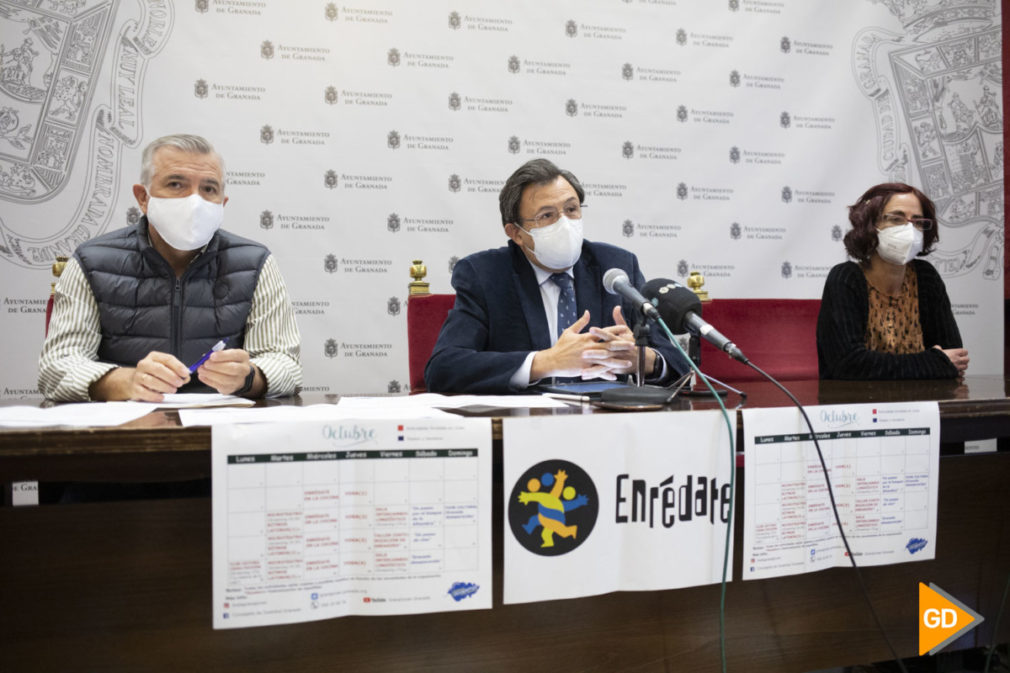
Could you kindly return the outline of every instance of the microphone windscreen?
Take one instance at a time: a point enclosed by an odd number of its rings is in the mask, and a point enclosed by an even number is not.
[[[656,306],[663,320],[674,333],[682,334],[688,331],[686,322],[688,313],[692,312],[700,317],[702,313],[701,301],[694,292],[680,284],[668,279],[657,278],[646,282],[642,289],[642,294]]]
[[[615,288],[615,283],[620,280],[622,280],[626,283],[630,283],[626,272],[619,268],[611,268],[604,273],[603,280],[603,284],[606,291],[611,294],[619,294]]]

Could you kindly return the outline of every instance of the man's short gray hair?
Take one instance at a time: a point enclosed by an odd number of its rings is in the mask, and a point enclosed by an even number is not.
[[[148,144],[143,151],[140,181],[145,187],[149,187],[154,172],[153,161],[156,151],[163,147],[173,147],[184,152],[204,155],[211,154],[216,156],[221,169],[223,184],[224,166],[224,160],[216,151],[209,141],[200,136],[191,134],[174,134],[160,137]]]
[[[546,159],[539,158],[528,161],[515,171],[507,180],[499,195],[500,212],[503,226],[511,222],[518,225],[521,219],[520,206],[523,191],[529,185],[544,185],[552,182],[562,176],[575,190],[580,203],[584,201],[585,192],[580,182],[571,172],[559,168],[552,162]]]

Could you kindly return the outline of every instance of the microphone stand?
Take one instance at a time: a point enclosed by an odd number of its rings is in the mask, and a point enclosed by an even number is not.
[[[636,372],[636,385],[627,387],[607,389],[601,392],[600,405],[606,408],[621,410],[650,409],[657,409],[670,402],[678,391],[659,386],[645,384],[645,355],[648,344],[649,329],[648,323],[644,318],[636,323],[633,332],[638,353]]]
[[[689,336],[687,354],[690,359],[694,362],[696,366],[701,367],[701,355],[700,351],[701,349],[700,338],[697,334],[689,332]]]
[[[645,376],[644,370],[645,364],[645,350],[648,345],[648,335],[647,322],[643,320],[637,323],[634,328],[633,332],[637,349],[637,361],[636,386],[641,388],[644,384]]]
[[[740,396],[742,400],[746,398],[747,394],[743,391],[735,388],[720,380],[705,374],[705,378],[711,382],[724,388],[726,390],[716,390],[715,394],[719,396],[724,396],[728,394],[727,391],[733,392]],[[686,397],[709,397],[713,396],[713,392],[706,387],[698,387],[682,391],[681,394]]]
[[[728,395],[727,391],[733,392],[740,396],[742,400],[746,399],[746,393],[731,386],[720,380],[705,374],[705,378],[711,382],[724,388],[723,390],[717,390],[713,393],[707,386],[702,385],[693,377],[693,385],[682,392],[681,394],[686,397],[709,397],[718,396],[722,397]],[[696,366],[701,370],[701,350],[700,337],[695,332],[689,332],[689,346],[687,351],[687,355]]]

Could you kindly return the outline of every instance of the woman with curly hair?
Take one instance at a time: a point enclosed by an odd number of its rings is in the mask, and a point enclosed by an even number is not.
[[[902,183],[887,183],[873,186],[848,208],[852,228],[844,237],[845,250],[852,259],[833,267],[825,282],[817,328],[819,371],[821,379],[930,379],[962,377],[969,363],[942,279],[934,267],[920,256],[928,254],[938,241],[935,204],[917,188]]]

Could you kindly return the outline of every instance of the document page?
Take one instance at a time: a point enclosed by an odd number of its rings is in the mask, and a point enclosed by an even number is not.
[[[221,424],[327,421],[331,422],[343,419],[382,419],[399,420],[442,417],[459,418],[458,415],[437,409],[418,406],[414,407],[386,408],[382,406],[348,408],[342,404],[317,404],[306,406],[281,405],[266,407],[241,408],[221,407],[202,409],[182,409],[178,412],[182,426],[212,426]]]
[[[939,459],[939,411],[936,402],[916,403],[862,404],[804,407],[814,427],[824,457],[843,529],[858,565],[869,566],[935,558]],[[743,410],[745,444],[744,579],[762,579],[850,565],[830,504],[824,473],[807,426],[795,407]]]
[[[213,507],[213,598],[214,628],[233,628],[318,620],[347,615],[387,615],[491,608],[491,420],[454,418],[397,422],[369,420],[214,426],[212,432]]]
[[[0,427],[18,428],[63,426],[72,427],[88,427],[117,426],[142,417],[155,410],[159,405],[134,402],[84,402],[82,403],[59,404],[46,408],[40,408],[36,406],[18,406],[0,407]]]
[[[251,407],[255,405],[254,400],[231,395],[225,395],[217,393],[176,393],[172,394],[165,394],[163,401],[156,404],[160,408],[174,408],[179,409],[209,407]]]

